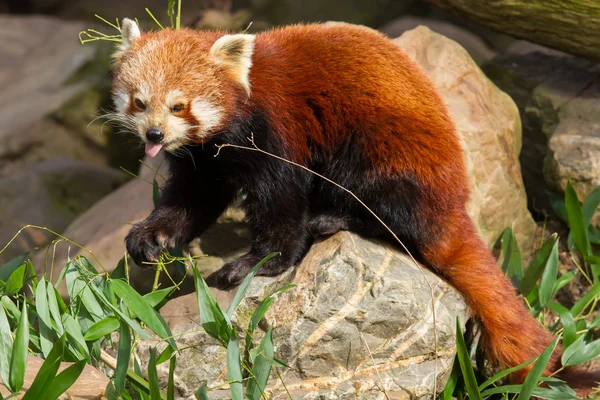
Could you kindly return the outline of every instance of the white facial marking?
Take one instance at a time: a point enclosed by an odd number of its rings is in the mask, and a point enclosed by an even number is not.
[[[121,89],[117,89],[113,94],[113,100],[117,112],[122,113],[126,110],[129,104],[130,98],[129,94],[125,91]]]
[[[196,118],[201,126],[201,132],[206,133],[211,130],[218,126],[221,122],[222,118],[222,110],[217,106],[205,99],[197,98],[193,100],[191,108],[192,113]]]
[[[143,83],[141,84],[140,84],[137,91],[134,95],[134,99],[138,99],[142,101],[146,106],[150,102],[152,93],[149,85]]]
[[[180,89],[175,89],[168,92],[166,98],[166,106],[170,108],[172,107],[179,102],[181,102],[181,98],[183,97],[183,93]]]
[[[167,134],[169,141],[175,141],[182,140],[186,138],[186,134],[190,127],[188,123],[182,118],[177,117],[173,115],[169,115],[166,120]]]

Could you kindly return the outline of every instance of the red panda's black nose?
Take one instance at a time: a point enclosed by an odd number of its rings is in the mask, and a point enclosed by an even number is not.
[[[154,127],[149,129],[148,129],[146,133],[146,137],[149,142],[155,143],[159,143],[164,139],[164,135],[162,131],[159,129]]]

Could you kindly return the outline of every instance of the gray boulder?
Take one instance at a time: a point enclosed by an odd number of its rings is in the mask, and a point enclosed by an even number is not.
[[[524,54],[510,54],[496,57],[484,66],[484,70],[497,85],[511,95],[518,105],[523,117],[523,150],[521,157],[524,178],[530,203],[535,208],[552,212],[546,190],[564,192],[567,181],[571,180],[580,199],[584,199],[595,187],[600,185],[600,80],[600,65],[575,57],[557,54],[528,53]]]
[[[266,325],[273,327],[273,341],[276,347],[276,356],[291,366],[279,370],[283,381],[294,399],[338,398],[384,399],[384,390],[390,398],[401,399],[432,397],[435,389],[440,392],[451,369],[455,350],[456,317],[465,322],[469,315],[463,299],[451,286],[429,271],[415,264],[408,256],[386,244],[377,244],[351,233],[343,232],[314,245],[303,261],[296,269],[276,278],[255,278],[232,320],[240,333],[245,331],[251,315],[258,303],[277,289],[293,283],[296,287],[280,295],[266,316]],[[175,380],[180,398],[193,398],[193,393],[205,379],[211,388],[226,384],[226,353],[198,327],[198,308],[194,294],[171,300],[161,311],[181,347],[185,347],[178,357]],[[273,399],[288,398],[281,381],[273,374],[267,392]],[[150,349],[158,343],[152,341],[143,341],[135,348],[144,368],[147,364]],[[222,308],[227,309],[234,293],[217,292]],[[159,373],[166,384],[168,366],[159,365]],[[432,298],[429,284],[434,292],[435,325],[431,308]],[[434,344],[434,328],[437,334],[437,356]],[[255,341],[261,340],[262,332],[255,332]],[[211,396],[219,394],[211,390]]]

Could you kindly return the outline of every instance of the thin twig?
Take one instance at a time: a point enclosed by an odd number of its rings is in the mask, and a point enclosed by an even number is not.
[[[360,331],[359,334],[368,351],[370,357],[376,373],[380,383],[380,387],[383,392],[386,399],[390,400],[388,396],[386,391],[378,369],[371,351],[370,348],[363,335]],[[435,382],[437,379],[437,375],[434,379]]]
[[[387,224],[357,196],[353,192],[332,180],[312,170],[307,167],[261,149],[255,144],[254,137],[252,134],[248,139],[253,147],[237,145],[228,143],[217,146],[217,152],[214,157],[218,156],[223,148],[230,147],[252,151],[256,151],[300,168],[334,185],[349,194],[357,201],[386,229],[408,254],[410,258],[417,267],[430,290],[432,315],[434,328],[433,332],[434,338],[434,358],[435,374],[437,377],[438,351],[437,322],[435,308],[435,295],[433,287],[427,278],[422,268],[405,245]],[[434,386],[433,390],[434,396],[437,392],[437,379],[434,379]]]

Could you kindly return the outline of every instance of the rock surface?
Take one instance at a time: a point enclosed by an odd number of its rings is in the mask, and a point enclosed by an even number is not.
[[[524,133],[521,160],[525,182],[532,207],[552,213],[547,193],[547,189],[563,192],[570,178],[581,201],[596,187],[600,185],[600,79],[600,65],[570,56],[551,54],[530,53],[525,55],[513,54],[496,57],[483,68],[495,82],[515,99],[522,113]]]
[[[494,242],[505,228],[511,226],[525,255],[531,249],[535,224],[527,208],[525,192],[518,159],[521,148],[521,127],[518,109],[510,97],[498,89],[484,74],[463,48],[451,40],[423,26],[405,33],[395,41],[425,72],[433,82],[447,105],[464,145],[466,162],[471,182],[471,200],[468,210],[485,240],[490,244]]]
[[[78,379],[59,399],[78,400],[103,400],[107,398],[103,395],[109,382],[109,378],[107,376],[90,365],[86,365]],[[44,361],[43,359],[36,357],[30,356],[27,360],[24,384],[22,391],[15,398],[20,399],[24,396],[26,391],[31,385]],[[59,373],[73,364],[68,362],[62,362],[57,373]],[[2,385],[0,385],[0,394],[5,397],[11,393]]]
[[[395,38],[408,31],[422,25],[443,36],[456,42],[465,49],[477,64],[479,64],[492,58],[496,55],[496,51],[492,48],[479,36],[475,33],[455,24],[443,20],[413,16],[405,16],[397,19],[386,24],[378,29],[391,38]]]
[[[267,324],[273,328],[273,341],[276,347],[276,356],[290,365],[289,369],[280,369],[281,376],[294,399],[335,398],[384,399],[384,390],[391,399],[427,398],[432,395],[435,381],[438,392],[442,389],[452,366],[455,349],[455,327],[457,315],[464,322],[468,317],[466,304],[455,290],[428,270],[420,268],[402,253],[384,244],[378,245],[349,232],[342,232],[314,245],[304,260],[296,269],[276,278],[255,278],[232,320],[240,332],[245,332],[250,316],[259,302],[277,289],[291,283],[297,286],[280,295],[266,316]],[[174,299],[161,310],[183,350],[178,357],[175,382],[181,398],[193,398],[193,393],[205,379],[211,388],[227,382],[225,371],[225,351],[198,329],[198,311],[194,294]],[[274,399],[287,398],[281,382],[274,376],[267,391]],[[143,341],[136,347],[144,368],[149,358],[149,350],[157,342]],[[434,356],[434,327],[431,309],[432,298],[429,286],[433,287],[438,345],[437,360]],[[222,291],[219,295],[221,306],[226,309],[234,293],[229,294],[227,299]],[[168,366],[159,365],[159,374],[166,378]],[[260,340],[261,333],[255,332],[255,340]]]
[[[83,24],[62,21],[53,18],[37,16],[33,17],[20,17],[0,15],[0,59],[11,61],[0,63],[0,85],[3,89],[0,93],[0,139],[4,140],[7,135],[18,132],[55,110],[66,101],[89,86],[90,82],[83,81],[67,85],[66,81],[87,62],[93,57],[94,51],[91,46],[82,46],[78,39],[78,32],[84,29]]]
[[[90,207],[97,201],[124,183],[127,177],[120,171],[85,163],[81,161],[62,159],[56,159],[27,167],[22,171],[0,181],[0,243],[6,244],[23,226],[30,224],[43,226],[60,233],[78,215]],[[24,252],[46,243],[55,236],[40,230],[30,229],[23,232],[0,256],[0,264]]]

